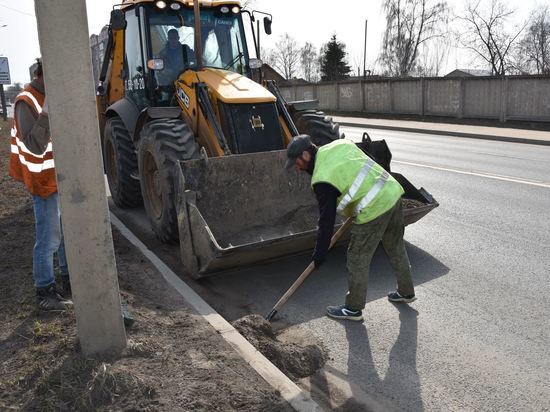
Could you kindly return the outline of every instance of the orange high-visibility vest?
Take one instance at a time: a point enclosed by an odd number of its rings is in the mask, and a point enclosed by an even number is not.
[[[48,144],[44,152],[38,155],[33,153],[26,147],[21,139],[19,128],[15,115],[14,122],[11,132],[11,151],[9,173],[15,180],[23,182],[31,194],[46,198],[57,191],[57,186],[55,172],[55,168],[51,140]],[[42,107],[44,103],[45,96],[29,85],[16,98],[14,106],[18,104],[26,104],[34,110],[37,116],[42,112]]]

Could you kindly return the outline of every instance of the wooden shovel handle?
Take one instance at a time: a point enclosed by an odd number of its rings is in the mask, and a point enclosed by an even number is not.
[[[306,268],[298,278],[287,291],[279,300],[274,307],[270,313],[266,318],[267,320],[271,320],[273,317],[287,301],[294,293],[305,280],[315,269],[315,265],[313,260]],[[352,223],[353,218],[348,218],[337,231],[332,237],[329,249],[330,250]]]

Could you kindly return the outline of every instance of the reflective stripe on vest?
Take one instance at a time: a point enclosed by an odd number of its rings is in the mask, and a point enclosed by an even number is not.
[[[18,154],[22,152],[32,156],[36,158],[43,158],[50,152],[52,152],[52,143],[48,142],[47,146],[42,154],[36,154],[30,151],[24,144],[17,136],[13,136],[15,139],[15,144],[10,145],[12,149],[11,152]],[[15,127],[11,130],[15,130],[15,133],[17,133],[17,129]]]
[[[383,174],[380,177],[375,184],[363,198],[358,204],[355,209],[355,216],[359,215],[363,209],[367,207],[384,186],[390,176],[388,172],[384,170]]]
[[[42,112],[42,108],[38,101],[37,100],[34,95],[29,92],[25,91],[23,91],[19,93],[19,96],[24,97],[22,96],[26,97],[30,99],[34,105],[34,107],[38,114],[39,114]]]
[[[367,178],[370,171],[375,164],[375,163],[372,159],[368,158],[367,162],[359,172],[347,193],[342,198],[337,208],[337,212],[340,213],[346,208],[353,199],[362,185],[363,181]],[[384,186],[390,175],[385,169],[384,171],[373,186],[361,200],[354,209],[354,216],[357,216],[364,208],[368,206],[371,202]]]
[[[368,175],[375,163],[372,159],[368,158],[367,162],[359,172],[348,191],[342,198],[337,208],[337,212],[340,213],[344,210],[353,199],[357,193],[361,186],[363,182]]]
[[[18,155],[19,162],[27,168],[30,172],[35,173],[39,173],[45,170],[51,169],[55,168],[54,159],[50,159],[44,160],[39,163],[34,163],[29,161],[22,155],[17,151],[17,146],[11,145],[11,153]],[[43,157],[42,155],[38,157]]]

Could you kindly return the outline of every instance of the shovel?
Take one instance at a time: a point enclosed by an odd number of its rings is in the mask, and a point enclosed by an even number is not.
[[[314,271],[315,267],[315,263],[312,261],[293,284],[274,306],[270,313],[266,316],[266,320],[271,321],[273,318],[287,301],[295,292],[312,272]],[[332,237],[329,249],[329,251],[340,238],[352,223],[353,218],[348,218],[337,231]]]

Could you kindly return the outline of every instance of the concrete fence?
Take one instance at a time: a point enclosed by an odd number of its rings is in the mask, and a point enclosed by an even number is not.
[[[287,101],[318,99],[321,110],[345,112],[361,112],[371,114],[397,114],[427,116],[439,116],[460,118],[496,119],[501,121],[514,120],[550,122],[550,76],[511,76],[505,77],[431,78],[385,79],[350,81],[279,87]],[[99,34],[90,36],[90,44],[95,85],[97,84],[108,36],[108,29],[106,25]]]
[[[351,81],[280,87],[282,94],[289,101],[318,99],[321,110],[375,114],[397,114],[427,116],[441,116],[458,118],[495,119],[501,122],[513,120],[550,122],[550,76],[510,76],[508,77],[436,78],[385,79]]]

